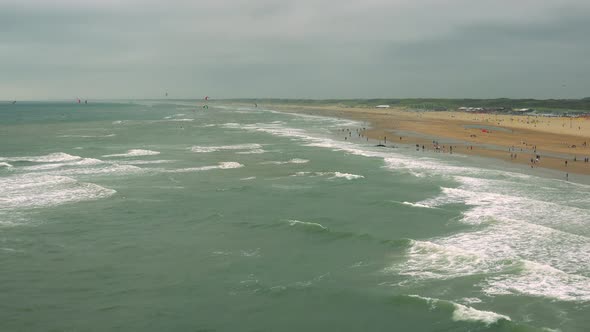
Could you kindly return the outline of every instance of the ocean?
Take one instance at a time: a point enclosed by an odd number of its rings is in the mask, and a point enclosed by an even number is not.
[[[299,113],[279,112],[262,105],[248,107],[216,102],[203,109],[201,101],[121,101],[84,104],[60,102],[27,102],[0,105],[0,331],[9,331],[469,331],[587,331],[590,324],[590,187],[586,181],[565,181],[560,175],[487,159],[419,151],[412,146],[388,142],[386,149],[357,135],[357,130],[369,124]]]

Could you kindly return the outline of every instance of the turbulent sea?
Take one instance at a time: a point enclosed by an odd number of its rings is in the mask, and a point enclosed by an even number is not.
[[[355,134],[365,123],[260,108],[216,105],[202,110],[196,102],[153,102],[87,104],[26,102],[0,105],[0,331],[441,331],[587,331],[590,324],[590,187],[582,182],[567,182],[548,173],[540,176],[518,166],[463,156],[417,151],[411,146],[378,147]]]

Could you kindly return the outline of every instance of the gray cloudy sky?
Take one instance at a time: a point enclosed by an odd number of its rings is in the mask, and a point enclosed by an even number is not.
[[[414,97],[501,97],[576,98],[590,96],[590,0],[303,0],[293,1],[245,0],[0,0],[0,99],[111,98],[159,98],[168,90],[171,97],[198,98],[207,95],[218,98],[245,97],[335,98]]]

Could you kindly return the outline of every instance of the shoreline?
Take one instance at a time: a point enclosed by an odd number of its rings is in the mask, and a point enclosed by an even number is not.
[[[342,118],[368,123],[365,131],[360,128],[352,128],[355,140],[367,138],[382,143],[386,137],[387,144],[398,143],[417,146],[420,150],[444,153],[453,153],[498,159],[507,162],[526,166],[532,169],[538,168],[549,169],[563,173],[564,179],[568,179],[570,174],[590,175],[590,162],[585,162],[585,158],[590,157],[590,120],[582,118],[575,119],[559,117],[544,117],[520,115],[466,113],[453,111],[412,111],[400,108],[377,109],[373,108],[352,108],[335,105],[325,106],[316,106],[281,104],[271,104],[267,106],[281,111]]]

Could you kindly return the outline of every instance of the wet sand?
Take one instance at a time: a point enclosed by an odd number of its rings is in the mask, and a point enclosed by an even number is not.
[[[366,137],[383,142],[387,136],[387,144],[402,143],[424,145],[425,149],[430,151],[436,148],[432,141],[439,141],[439,152],[450,153],[450,144],[453,148],[453,153],[490,157],[531,166],[559,170],[565,173],[590,175],[590,162],[584,162],[584,158],[590,157],[590,118],[547,117],[519,115],[479,114],[448,111],[412,111],[396,108],[381,109],[373,108],[352,108],[337,106],[306,106],[282,104],[271,106],[278,109],[309,114],[341,117],[369,123],[362,137],[350,137],[353,141]],[[537,155],[541,156],[536,163]],[[531,164],[531,157],[535,162]]]

